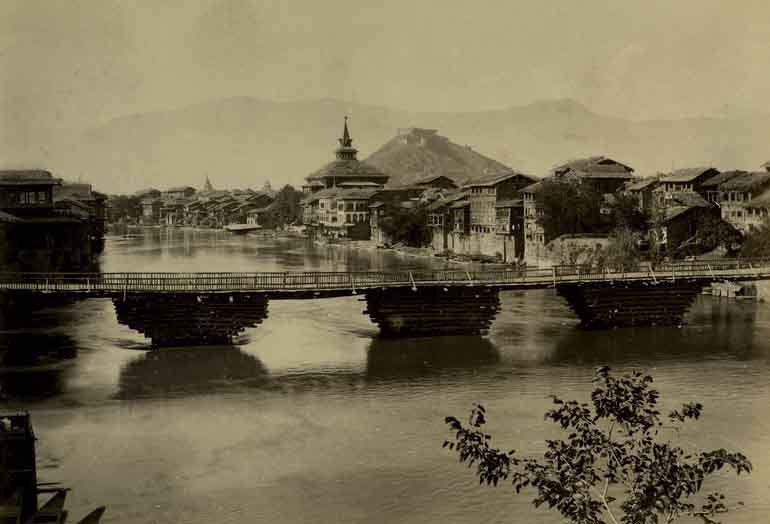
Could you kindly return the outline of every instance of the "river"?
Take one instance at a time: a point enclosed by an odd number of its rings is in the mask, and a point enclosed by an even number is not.
[[[638,369],[653,375],[665,407],[690,400],[705,404],[704,416],[677,436],[688,447],[739,449],[751,458],[756,470],[749,476],[718,475],[705,488],[722,489],[746,505],[723,520],[732,523],[765,522],[770,510],[770,304],[701,297],[681,327],[582,331],[563,301],[551,290],[501,293],[502,308],[487,337],[379,339],[358,297],[270,302],[267,320],[246,332],[231,346],[150,350],[147,339],[118,322],[110,300],[95,299],[43,309],[28,317],[3,319],[0,342],[7,363],[0,373],[2,411],[29,410],[37,436],[39,481],[57,481],[73,488],[67,501],[73,518],[98,505],[107,505],[106,523],[445,523],[560,522],[555,513],[531,507],[531,491],[516,496],[510,487],[483,488],[441,443],[449,436],[443,420],[446,415],[466,415],[473,402],[485,403],[496,443],[529,456],[542,453],[544,439],[558,436],[557,428],[542,419],[551,394],[588,401],[594,366],[606,364],[619,371]],[[155,229],[132,238],[109,238],[101,262],[102,271],[255,271],[328,270],[442,267],[443,262],[383,252],[312,246],[301,240],[258,240],[221,233]]]

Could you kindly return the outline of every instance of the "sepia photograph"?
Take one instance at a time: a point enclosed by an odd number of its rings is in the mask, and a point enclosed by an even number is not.
[[[770,521],[770,64],[770,3],[762,0],[482,0],[0,0],[0,524],[504,524],[761,524]]]

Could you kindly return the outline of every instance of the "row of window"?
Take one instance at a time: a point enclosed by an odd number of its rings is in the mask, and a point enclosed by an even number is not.
[[[10,192],[6,193],[5,200],[8,205],[26,205],[45,204],[50,203],[49,193],[45,191],[17,191],[15,192]]]

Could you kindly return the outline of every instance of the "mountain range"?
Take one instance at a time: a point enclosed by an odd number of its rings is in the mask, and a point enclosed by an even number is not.
[[[525,173],[541,177],[553,166],[575,157],[605,155],[632,166],[640,176],[695,165],[712,165],[721,169],[756,169],[770,158],[770,116],[710,117],[675,120],[633,121],[598,114],[574,100],[549,100],[501,110],[449,113],[414,112],[329,99],[310,101],[276,102],[247,97],[236,97],[200,103],[170,110],[144,113],[117,118],[40,146],[46,168],[59,175],[91,181],[99,190],[111,193],[130,192],[146,187],[165,187],[186,184],[200,187],[208,175],[215,187],[261,187],[267,179],[275,188],[287,183],[299,186],[306,175],[333,159],[345,114],[349,117],[349,126],[360,157],[377,163],[401,127],[434,128],[453,143]],[[389,159],[381,168],[421,170],[413,162]],[[413,174],[393,173],[395,181],[407,181]],[[5,159],[14,159],[13,150],[6,150]]]

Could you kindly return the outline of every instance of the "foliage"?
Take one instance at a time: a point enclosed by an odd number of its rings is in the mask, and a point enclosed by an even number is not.
[[[752,471],[751,463],[744,455],[722,449],[692,454],[661,437],[660,432],[678,431],[684,423],[701,415],[702,404],[690,403],[670,413],[665,427],[657,405],[659,392],[651,388],[652,378],[637,372],[617,378],[611,375],[608,366],[596,369],[594,382],[598,384],[591,396],[592,405],[553,398],[553,406],[544,417],[560,426],[567,435],[564,439],[547,440],[543,460],[517,457],[515,450],[505,452],[491,446],[491,436],[483,431],[487,411],[480,405],[473,406],[467,426],[454,417],[447,417],[446,422],[456,438],[453,442],[445,441],[444,446],[455,451],[462,463],[475,467],[480,483],[497,485],[499,481],[510,481],[517,493],[528,486],[537,491],[532,503],[537,507],[544,505],[557,510],[570,524],[637,524],[670,523],[687,514],[697,518],[705,524],[716,524],[718,516],[729,510],[722,493],[710,493],[698,505],[691,499],[701,491],[705,479],[724,468],[731,468],[738,474]]]
[[[705,215],[700,218],[697,231],[693,239],[678,246],[672,252],[673,255],[679,257],[691,255],[697,255],[708,252],[720,247],[724,247],[728,251],[734,251],[735,246],[739,246],[742,239],[740,232],[733,226],[718,216],[714,215]]]
[[[740,257],[753,258],[757,258],[770,257],[770,222],[765,221],[759,228],[752,231],[747,234],[744,240],[739,253]]]
[[[141,213],[140,198],[133,195],[112,195],[108,197],[109,216],[110,222],[135,222]]]
[[[421,247],[429,244],[431,240],[431,235],[430,230],[427,225],[427,212],[424,205],[418,205],[414,207],[404,207],[395,202],[386,204],[383,217],[379,222],[379,226],[391,241],[393,243],[403,243],[408,246],[417,247]]]
[[[605,269],[618,269],[623,268],[628,269],[635,268],[639,263],[641,259],[641,255],[639,247],[639,243],[641,239],[641,234],[626,227],[618,227],[612,233],[608,245],[600,250],[594,257],[592,261],[595,268],[600,270]]]
[[[275,196],[275,200],[270,215],[271,227],[283,227],[291,224],[300,223],[302,218],[302,210],[300,203],[303,194],[290,185],[285,185]]]
[[[650,218],[648,214],[640,210],[637,198],[630,194],[618,193],[614,195],[615,200],[611,207],[611,214],[614,227],[633,232],[644,232],[648,229]]]
[[[559,178],[549,178],[542,181],[542,185],[537,197],[542,212],[538,218],[539,224],[543,227],[546,239],[553,239],[566,234],[576,234],[595,233],[606,230],[606,220],[602,218],[601,211],[602,196],[595,191],[587,184],[583,184],[575,180]]]

